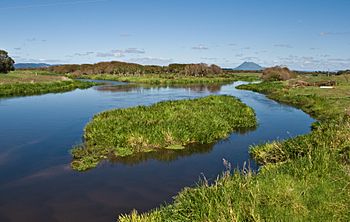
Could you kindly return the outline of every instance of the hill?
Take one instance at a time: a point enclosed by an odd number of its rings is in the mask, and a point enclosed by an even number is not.
[[[40,68],[46,68],[51,66],[50,64],[42,63],[19,63],[14,65],[16,69],[25,69]]]
[[[245,62],[243,63],[239,66],[233,69],[233,70],[246,71],[259,71],[263,69],[263,67],[253,62]]]

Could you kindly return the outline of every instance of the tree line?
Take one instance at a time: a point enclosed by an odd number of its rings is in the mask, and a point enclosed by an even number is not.
[[[137,75],[156,74],[178,74],[188,76],[203,76],[214,75],[222,73],[223,71],[220,66],[214,65],[210,65],[202,63],[198,64],[171,64],[167,66],[146,65],[142,65],[133,63],[122,62],[116,61],[110,62],[101,62],[94,64],[82,64],[80,65],[76,64],[64,65],[52,66],[45,69],[55,73],[66,74],[68,73],[74,75],[83,75],[102,74],[123,75],[128,76],[132,75],[139,76]]]

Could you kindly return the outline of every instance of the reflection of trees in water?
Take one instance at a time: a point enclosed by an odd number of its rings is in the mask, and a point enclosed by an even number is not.
[[[111,163],[120,163],[128,165],[136,165],[146,161],[154,159],[163,162],[171,162],[183,157],[190,156],[194,154],[203,154],[210,153],[216,143],[210,144],[191,144],[187,146],[183,149],[177,150],[161,149],[150,152],[144,153],[137,153],[130,156],[122,157],[117,157],[111,154],[108,159]],[[233,133],[242,135],[255,130],[257,128],[249,128],[237,130]],[[225,140],[220,140],[223,141]]]
[[[154,86],[156,85],[138,84],[127,84],[125,85],[105,85],[97,87],[95,88],[99,91],[118,92],[124,92],[139,91],[145,89],[155,89],[176,88],[180,88],[190,90],[196,92],[200,92],[207,91],[213,93],[219,92],[220,91],[223,84],[200,84],[180,85],[176,85],[178,84],[172,85],[160,85]]]

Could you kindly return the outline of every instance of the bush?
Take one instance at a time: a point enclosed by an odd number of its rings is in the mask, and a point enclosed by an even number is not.
[[[289,79],[297,77],[296,76],[296,74],[288,69],[287,67],[275,66],[276,67],[266,68],[263,72],[262,77],[264,80],[271,81],[289,80]]]
[[[3,50],[0,50],[0,73],[5,73],[5,74],[9,72],[14,70],[14,60],[10,57],[9,57],[7,52]]]

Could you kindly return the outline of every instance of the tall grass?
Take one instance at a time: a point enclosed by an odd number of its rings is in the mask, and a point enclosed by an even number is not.
[[[72,167],[77,170],[84,170],[96,166],[101,159],[105,159],[109,155],[122,156],[126,156],[141,152],[147,152],[162,149],[184,149],[187,145],[195,143],[206,144],[211,143],[219,139],[227,137],[233,131],[253,127],[257,124],[254,111],[249,107],[233,97],[229,96],[210,96],[203,98],[189,100],[171,101],[161,102],[148,107],[144,106],[140,106],[126,109],[120,109],[109,111],[96,115],[90,123],[86,126],[84,136],[85,142],[83,147],[77,147],[72,150],[73,158]]]
[[[84,89],[96,85],[95,83],[91,83],[72,80],[66,77],[57,75],[46,71],[28,70],[19,70],[8,73],[0,75],[0,97],[27,96],[32,95],[36,95],[48,93],[64,92],[72,90],[78,88]]]
[[[299,143],[295,141],[297,146],[308,153],[297,158],[266,165],[257,175],[247,169],[242,172],[234,171],[232,175],[226,171],[214,184],[209,185],[205,182],[194,188],[186,188],[176,196],[173,204],[164,206],[145,214],[139,214],[135,211],[128,215],[121,215],[118,220],[122,222],[131,221],[135,222],[140,221],[213,221],[350,221],[349,181],[350,181],[349,173],[340,162],[338,153],[340,144],[343,148],[349,145],[350,137],[336,144],[329,142],[332,138],[327,135],[337,135],[341,138],[343,133],[349,135],[349,125],[347,121],[341,129],[333,125],[324,125],[309,135],[315,139],[321,136],[319,143],[315,145],[310,139]]]
[[[61,82],[43,83],[22,83],[4,84],[0,84],[0,97],[26,96],[33,95],[37,95],[49,93],[67,92],[78,88],[83,89],[96,85],[96,84],[88,82],[74,81],[59,81]]]
[[[347,82],[340,82],[337,88],[332,91],[323,91],[316,87],[296,88],[290,87],[288,82],[263,82],[259,84],[240,86],[240,88],[260,92],[276,100],[294,105],[313,115],[321,121],[313,125],[313,129],[310,134],[296,137],[285,141],[268,143],[252,147],[249,153],[262,165],[259,173],[254,173],[249,170],[226,172],[212,185],[205,183],[193,188],[186,188],[175,197],[174,203],[166,205],[145,214],[138,214],[135,210],[128,215],[118,216],[121,222],[131,221],[135,222],[140,221],[350,221],[350,122],[348,114],[349,100],[348,94],[350,86]],[[314,81],[312,76],[308,81]],[[338,81],[340,77],[336,77]]]

